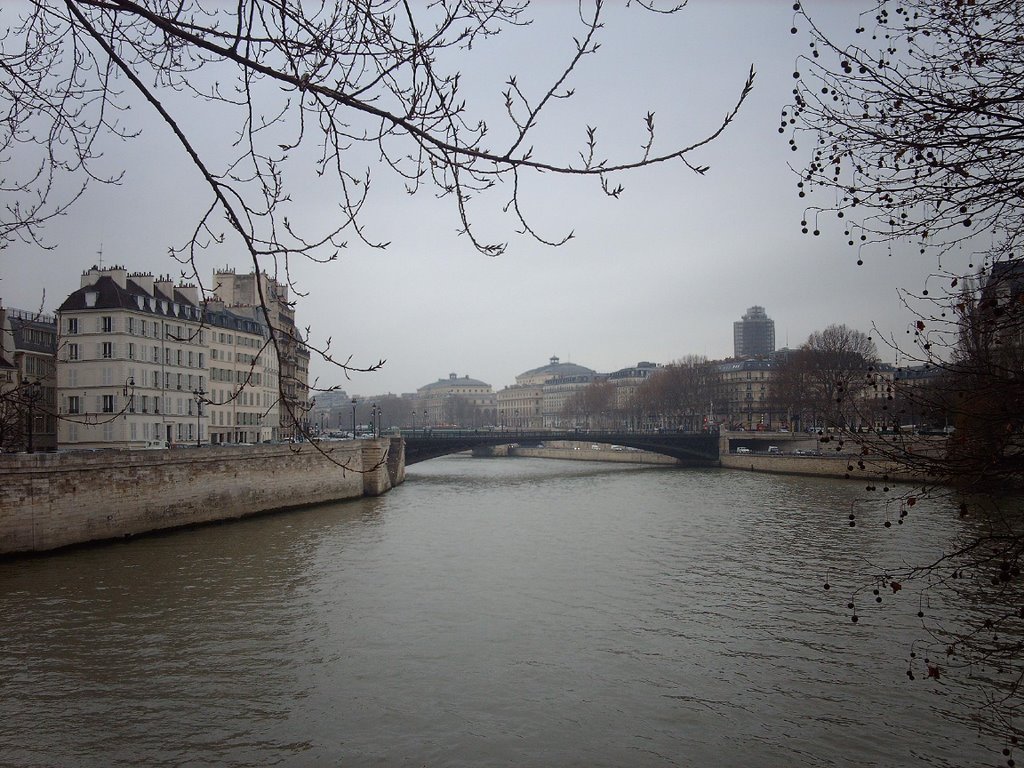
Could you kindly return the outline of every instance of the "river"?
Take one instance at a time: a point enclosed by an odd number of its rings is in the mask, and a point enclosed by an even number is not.
[[[856,483],[731,472],[525,459],[477,459],[457,455],[409,467],[407,483],[384,496],[0,563],[0,764],[16,766],[539,766],[960,766],[998,763],[1001,746],[970,723],[981,692],[967,676],[907,677],[911,644],[926,636],[916,612],[927,604],[927,622],[942,622],[942,610],[912,586],[857,598],[858,623],[850,621],[849,596],[890,559],[930,557],[948,546],[962,523],[943,505],[918,504],[905,525],[882,526],[888,509]]]

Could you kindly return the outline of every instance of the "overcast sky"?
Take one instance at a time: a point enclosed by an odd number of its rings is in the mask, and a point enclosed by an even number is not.
[[[734,103],[751,64],[758,71],[754,91],[731,129],[692,160],[712,167],[703,178],[676,164],[630,174],[621,200],[605,198],[593,181],[534,177],[527,186],[526,209],[541,232],[554,238],[572,229],[577,237],[555,250],[514,234],[515,222],[500,213],[507,191],[472,211],[483,235],[510,243],[505,255],[489,259],[458,235],[455,209],[427,193],[411,197],[378,169],[366,221],[372,236],[392,243],[385,252],[352,241],[337,262],[327,265],[293,264],[293,276],[307,295],[298,301],[298,319],[317,342],[332,336],[334,353],[363,366],[385,357],[384,370],[346,380],[321,362],[312,365],[321,385],[340,385],[351,394],[403,393],[454,373],[484,380],[498,390],[553,355],[606,373],[645,360],[664,364],[691,353],[718,359],[732,355],[732,325],[751,305],[761,304],[775,322],[777,346],[798,346],[811,332],[837,322],[870,332],[873,324],[902,338],[911,317],[898,301],[897,288],[919,289],[936,264],[912,252],[870,251],[861,267],[835,222],[821,222],[821,237],[801,235],[802,204],[788,163],[804,160],[778,132],[780,112],[790,100],[796,59],[808,38],[790,34],[793,3],[782,0],[693,0],[687,9],[672,18],[616,9],[606,25],[601,52],[585,62],[574,83],[578,96],[546,115],[536,143],[538,156],[573,159],[587,126],[596,124],[607,154],[633,157],[644,138],[642,117],[654,110],[662,147],[690,143],[712,130]],[[79,285],[81,272],[99,260],[138,271],[175,274],[181,269],[167,259],[167,246],[180,243],[204,189],[165,131],[136,111],[144,135],[126,144],[107,146],[108,158],[127,170],[120,187],[95,186],[71,212],[47,231],[52,251],[17,244],[1,251],[0,296],[7,307],[36,308],[45,289],[45,310],[52,311]],[[544,2],[535,9],[536,24],[474,51],[462,68],[471,109],[492,120],[501,116],[503,82],[512,73],[535,94],[571,53],[575,2]],[[826,24],[850,31],[862,3],[812,2]],[[214,267],[251,268],[243,250],[230,242],[206,256],[201,269],[206,280]],[[331,201],[311,196],[306,207],[310,222],[333,215]],[[199,113],[190,131],[209,130]]]

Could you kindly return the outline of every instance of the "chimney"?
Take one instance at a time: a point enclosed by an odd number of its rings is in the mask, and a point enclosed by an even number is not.
[[[116,266],[104,271],[106,274],[111,277],[114,281],[122,290],[126,289],[127,271],[124,267]]]
[[[198,289],[195,285],[190,283],[188,284],[182,283],[177,288],[178,292],[195,306],[199,307],[199,300]]]
[[[160,275],[154,282],[154,293],[158,291],[163,294],[163,297],[169,300],[173,300],[173,282],[168,276]]]
[[[81,280],[80,288],[84,288],[95,284],[102,274],[99,268],[95,265],[83,273]]]
[[[148,273],[136,273],[129,276],[144,292],[151,296],[153,293],[153,284],[154,282],[152,274]]]

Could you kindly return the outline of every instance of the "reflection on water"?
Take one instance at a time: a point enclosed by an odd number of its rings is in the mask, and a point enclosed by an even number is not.
[[[672,766],[676,765],[949,766],[995,762],[991,747],[969,724],[970,681],[907,681],[906,652],[921,630],[915,589],[860,607],[856,626],[847,618],[846,597],[878,562],[940,551],[955,534],[946,511],[918,507],[909,526],[844,525],[860,488],[854,484],[707,470],[694,471],[525,459],[486,460],[452,457],[410,467],[408,483],[385,496],[63,553],[51,557],[1,563],[0,762],[23,766],[84,765]],[[880,519],[885,508],[857,501],[858,515]]]

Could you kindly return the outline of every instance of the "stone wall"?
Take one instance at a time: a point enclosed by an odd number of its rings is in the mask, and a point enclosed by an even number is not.
[[[894,464],[877,459],[870,459],[854,454],[838,456],[834,455],[808,456],[777,454],[727,454],[720,456],[721,467],[758,472],[852,479],[863,479],[873,481],[910,481],[914,479]]]
[[[602,444],[593,449],[590,443],[578,443],[554,441],[543,448],[517,446],[508,449],[508,456],[562,459],[580,461],[591,461],[678,466],[680,462],[676,459],[668,456],[644,451],[624,450],[612,450],[611,446]]]
[[[149,451],[99,451],[0,456],[0,555],[39,552],[87,542],[126,537],[170,528],[200,524],[308,505],[383,493],[404,480],[404,444],[401,438],[320,443],[323,453],[310,444],[230,447],[225,446]]]

